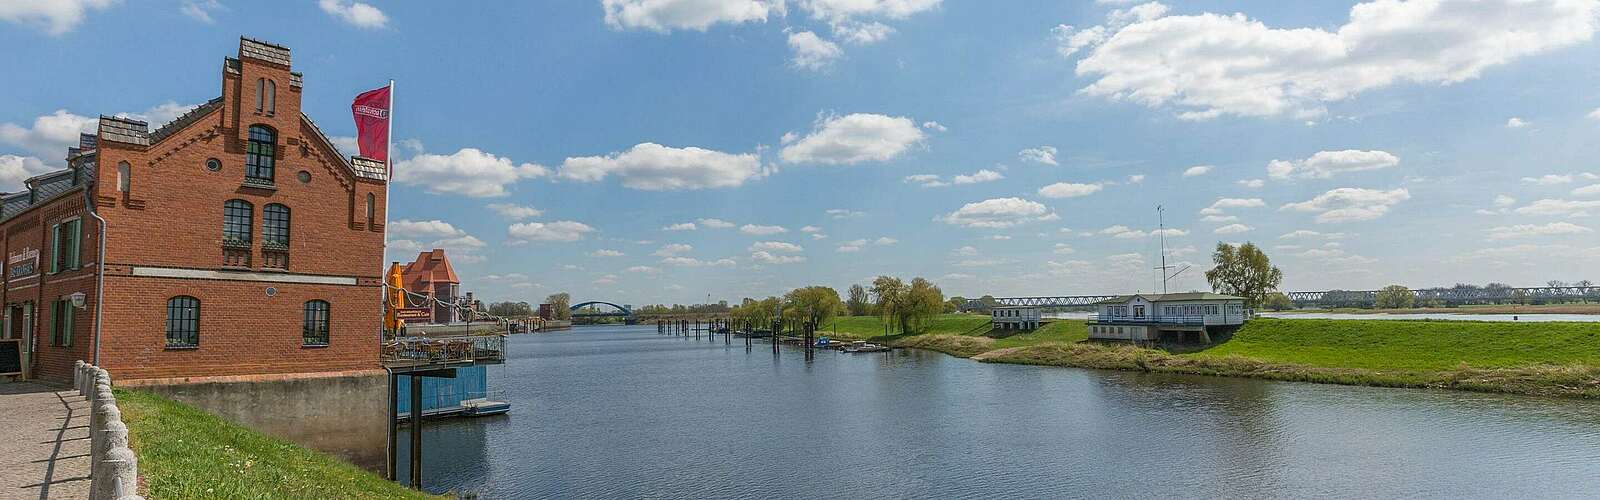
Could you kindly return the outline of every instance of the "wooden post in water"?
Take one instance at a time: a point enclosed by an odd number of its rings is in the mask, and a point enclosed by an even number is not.
[[[422,462],[421,458],[422,448],[422,383],[423,377],[415,375],[410,375],[410,402],[409,414],[410,418],[410,480],[412,489],[422,490]]]

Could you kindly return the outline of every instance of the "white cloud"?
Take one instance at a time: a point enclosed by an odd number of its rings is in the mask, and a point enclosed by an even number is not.
[[[817,233],[823,230],[821,228],[816,226],[808,225],[801,228],[800,227],[800,231],[806,233]]]
[[[858,239],[844,242],[836,248],[836,251],[842,253],[848,253],[859,252],[866,243],[865,240]]]
[[[1453,84],[1476,78],[1489,68],[1592,39],[1597,24],[1594,20],[1600,5],[1591,0],[1549,1],[1497,0],[1458,2],[1383,0],[1353,5],[1348,22],[1332,31],[1321,28],[1278,29],[1243,14],[1164,16],[1159,12],[1114,12],[1106,25],[1079,32],[1102,31],[1060,51],[1067,55],[1082,49],[1089,53],[1076,66],[1077,75],[1095,80],[1081,92],[1158,108],[1170,106],[1180,109],[1180,118],[1207,119],[1223,115],[1258,117],[1286,115],[1309,119],[1326,113],[1326,103],[1344,100],[1362,92],[1402,83]]]
[[[1055,156],[1058,151],[1055,147],[1046,145],[1035,148],[1022,149],[1018,154],[1020,161],[1057,166],[1058,162]]]
[[[591,253],[592,256],[599,257],[621,257],[626,255],[623,252],[611,249],[600,249]]]
[[[197,21],[207,24],[214,24],[214,20],[211,15],[212,12],[227,9],[217,0],[186,0],[180,6],[180,12],[189,17]]]
[[[319,6],[323,11],[344,22],[360,28],[367,29],[383,28],[387,26],[388,18],[381,10],[369,4],[357,1],[335,0],[319,0]]]
[[[988,267],[1002,265],[1012,262],[1007,259],[996,259],[966,259],[955,262],[954,265],[958,267]]]
[[[0,20],[14,23],[35,25],[52,35],[59,35],[69,32],[82,22],[89,11],[107,9],[119,0],[8,0],[0,2]]]
[[[731,267],[737,265],[736,261],[726,258],[710,261],[687,257],[675,256],[661,259],[661,264],[677,267]]]
[[[1282,239],[1313,238],[1321,238],[1333,240],[1342,239],[1347,236],[1345,233],[1326,233],[1310,230],[1297,230],[1284,234],[1278,237]]]
[[[24,127],[9,123],[0,124],[0,140],[21,147],[42,158],[53,158],[64,157],[68,148],[78,146],[80,133],[95,133],[98,122],[97,118],[78,116],[63,109],[35,118],[31,127]]]
[[[740,232],[749,235],[756,235],[761,236],[786,233],[788,230],[780,226],[772,225],[766,225],[746,224],[740,228]]]
[[[1576,188],[1570,192],[1574,196],[1593,196],[1600,195],[1600,184],[1594,184],[1588,186]]]
[[[917,184],[925,188],[946,187],[951,185],[947,182],[942,181],[940,175],[930,174],[915,174],[903,177],[903,182]]]
[[[1560,174],[1548,174],[1538,177],[1524,177],[1520,180],[1525,183],[1539,185],[1556,185],[1572,183],[1574,179],[1572,175]]]
[[[1501,194],[1494,197],[1493,204],[1498,207],[1507,207],[1516,204],[1516,199],[1507,195]]]
[[[563,162],[560,172],[561,178],[583,182],[594,182],[613,174],[620,177],[624,186],[633,189],[651,191],[689,190],[736,187],[763,175],[759,156],[753,153],[733,154],[693,147],[675,148],[652,143],[641,143],[624,152],[604,156],[570,157]]]
[[[789,32],[787,43],[792,53],[791,63],[795,68],[814,71],[826,68],[843,55],[842,49],[836,44],[821,38],[811,31]]]
[[[24,181],[35,176],[54,170],[37,158],[12,155],[0,155],[0,191],[7,192],[17,192],[25,189]]]
[[[1322,223],[1333,223],[1371,220],[1383,216],[1395,205],[1410,198],[1409,192],[1403,188],[1386,191],[1361,188],[1338,188],[1326,192],[1307,201],[1282,205],[1281,210],[1319,213],[1315,222]]]
[[[1040,196],[1057,199],[1086,196],[1102,190],[1103,186],[1098,183],[1089,184],[1060,182],[1041,187],[1037,192]]]
[[[884,246],[892,245],[898,243],[898,240],[893,238],[887,237],[880,237],[873,241],[873,245]]]
[[[546,242],[571,242],[581,240],[585,234],[595,231],[592,227],[582,223],[571,221],[557,221],[545,223],[537,222],[518,223],[508,226],[508,234],[513,240],[521,242],[541,241]]]
[[[541,177],[549,174],[545,167],[530,163],[516,165],[508,158],[500,157],[472,148],[464,148],[451,155],[420,154],[398,162],[395,167],[396,182],[422,186],[429,192],[437,194],[455,194],[473,197],[497,197],[509,194],[506,187],[521,179]]]
[[[693,30],[703,32],[716,23],[740,24],[750,22],[766,22],[769,16],[782,17],[786,14],[785,3],[781,0],[602,0],[601,4],[604,11],[606,24],[613,29],[641,29],[664,33],[674,30]]]
[[[1588,118],[1596,120],[1600,120],[1600,108],[1596,108],[1596,109],[1592,111],[1588,114]]]
[[[957,185],[989,182],[999,180],[1004,178],[1003,174],[987,169],[982,169],[972,174],[957,175],[952,178],[952,182]]]
[[[1207,174],[1215,167],[1208,165],[1200,165],[1198,166],[1193,166],[1185,170],[1182,175],[1184,177],[1193,177]]]
[[[921,124],[922,128],[936,131],[940,132],[944,132],[949,131],[947,127],[935,121],[928,121]]]
[[[1176,237],[1185,236],[1190,233],[1186,230],[1171,228],[1162,229],[1148,232],[1136,230],[1123,225],[1113,225],[1099,231],[1099,234],[1108,235],[1117,238],[1128,239],[1154,237],[1159,236]]]
[[[736,224],[731,222],[715,218],[702,218],[697,220],[700,225],[707,228],[716,229],[721,229],[734,227]]]
[[[949,224],[977,228],[1007,228],[1033,221],[1055,220],[1059,216],[1040,203],[1013,197],[1011,198],[996,198],[966,204],[956,211],[937,219]]]
[[[1247,225],[1235,223],[1220,227],[1214,230],[1214,234],[1238,234],[1250,231],[1254,229],[1253,227]]]
[[[665,244],[652,254],[653,255],[661,257],[674,257],[692,251],[693,249],[692,245],[677,243]]]
[[[1528,215],[1552,215],[1585,216],[1590,215],[1589,210],[1600,209],[1600,200],[1592,201],[1583,201],[1552,199],[1540,199],[1526,206],[1515,209],[1516,213]]]
[[[1265,184],[1265,181],[1261,179],[1246,179],[1237,181],[1237,184],[1243,187],[1254,189],[1262,188]]]
[[[678,223],[669,225],[662,228],[665,231],[692,231],[697,230],[696,224],[691,222],[686,222],[684,223]]]
[[[776,241],[764,241],[754,243],[747,249],[752,252],[764,251],[783,253],[797,253],[803,251],[803,247],[792,243]]]
[[[1396,155],[1383,151],[1342,150],[1340,151],[1320,151],[1303,160],[1271,160],[1266,169],[1269,176],[1276,180],[1285,180],[1297,177],[1301,178],[1326,179],[1338,174],[1388,168],[1398,165],[1400,161]]]
[[[1235,222],[1239,220],[1238,217],[1229,215],[1205,215],[1201,220],[1205,222],[1221,223],[1222,222]]]
[[[834,22],[847,21],[858,18],[877,17],[896,19],[903,19],[915,14],[936,8],[940,5],[941,0],[797,0],[799,6],[812,13],[813,18]]]
[[[882,162],[895,159],[914,146],[921,144],[926,136],[913,120],[907,117],[893,117],[879,114],[856,113],[842,116],[828,115],[819,116],[811,132],[802,138],[790,142],[781,149],[779,156],[787,163],[816,163],[834,165],[846,165],[872,161]]]
[[[1054,245],[1052,253],[1060,255],[1065,255],[1075,253],[1076,251],[1072,246],[1064,243],[1058,243]]]
[[[438,240],[433,242],[432,246],[438,248],[451,248],[470,249],[481,248],[488,245],[485,242],[471,235],[463,235],[457,237]]]
[[[415,221],[407,219],[389,221],[386,230],[389,235],[404,238],[446,238],[462,236],[465,232],[442,220],[433,220]]]
[[[947,273],[940,278],[943,280],[955,281],[962,280],[967,280],[975,278],[975,276],[969,274],[961,273]]]
[[[651,266],[637,265],[636,266],[632,266],[624,270],[624,272],[632,274],[656,274],[660,272],[660,269]]]
[[[975,247],[971,246],[963,246],[952,251],[952,255],[965,256],[974,256],[978,255],[979,251]]]
[[[1129,175],[1127,179],[1130,184],[1137,184],[1142,183],[1145,179],[1147,175],[1141,174],[1135,174],[1133,175]]]
[[[1512,117],[1507,120],[1505,127],[1510,128],[1522,128],[1528,126],[1529,122],[1526,121],[1519,117]]]
[[[1264,207],[1265,203],[1262,199],[1256,198],[1218,198],[1209,208],[1218,210],[1236,208],[1255,208]]]
[[[543,212],[533,207],[521,205],[503,203],[487,204],[487,208],[508,219],[515,220],[521,220],[541,216]]]
[[[1555,235],[1585,234],[1594,232],[1589,228],[1566,222],[1554,222],[1542,225],[1528,224],[1521,224],[1510,226],[1499,226],[1487,230],[1490,239],[1508,239]]]
[[[754,261],[767,264],[788,264],[804,262],[807,259],[803,256],[793,255],[780,255],[765,251],[756,251],[751,253],[751,259]]]
[[[839,209],[829,209],[825,211],[825,214],[834,219],[848,219],[861,217],[865,215],[865,212],[849,210],[847,209]]]
[[[601,276],[593,281],[592,283],[596,285],[608,285],[616,283],[618,277],[614,274],[607,274]]]

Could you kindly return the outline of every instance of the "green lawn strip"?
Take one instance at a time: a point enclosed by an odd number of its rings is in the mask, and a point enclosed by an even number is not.
[[[1261,318],[1250,322],[1225,343],[1191,355],[1198,357],[1242,356],[1266,361],[1332,368],[1360,368],[1382,370],[1453,370],[1464,365],[1475,368],[1506,368],[1536,365],[1600,365],[1600,323],[1435,321],[1276,319]]]
[[[438,498],[408,489],[332,456],[315,451],[235,425],[202,410],[143,391],[117,389],[116,396],[123,419],[129,427],[130,443],[139,460],[139,469],[149,498],[159,499],[174,498]]]

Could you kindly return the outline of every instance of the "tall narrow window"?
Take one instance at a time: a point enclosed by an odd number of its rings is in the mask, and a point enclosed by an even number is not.
[[[289,241],[290,211],[287,206],[274,203],[265,206],[263,212],[263,240],[264,244],[283,249],[287,248]]]
[[[224,206],[224,214],[223,235],[224,243],[243,244],[250,244],[253,221],[253,205],[246,201],[240,200],[228,200]]]
[[[256,94],[257,98],[256,107],[256,111],[260,112],[264,111],[265,93],[265,88],[266,80],[263,78],[258,78],[257,85],[257,90]]]
[[[52,241],[52,250],[51,273],[78,269],[80,265],[80,251],[81,219],[74,219],[53,225],[51,229]]]
[[[303,321],[303,345],[312,346],[325,346],[329,344],[329,303],[321,300],[312,300],[305,303]]]
[[[255,125],[248,128],[248,138],[246,162],[246,175],[248,180],[262,181],[270,184],[274,178],[276,143],[276,134],[270,127]]]
[[[72,342],[74,308],[70,300],[56,300],[51,303],[52,337],[54,346],[70,346]]]
[[[271,114],[275,113],[275,82],[272,80],[266,80],[266,113]]]
[[[167,303],[166,347],[198,347],[199,309],[200,305],[198,299],[190,296],[178,296],[170,299]]]
[[[366,223],[369,228],[375,223],[375,195],[372,193],[366,193]]]
[[[120,193],[128,193],[130,189],[131,179],[131,170],[130,166],[126,161],[118,162],[117,169],[117,188]]]

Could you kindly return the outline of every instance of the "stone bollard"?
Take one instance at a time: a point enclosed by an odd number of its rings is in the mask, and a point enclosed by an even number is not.
[[[137,459],[132,450],[124,446],[109,450],[105,458],[99,461],[101,475],[92,478],[91,491],[91,499],[105,498],[114,499],[137,494]]]
[[[105,444],[105,431],[111,421],[120,422],[120,411],[116,406],[115,400],[107,386],[97,386],[102,390],[97,393],[91,408],[89,428],[90,446],[90,478],[98,478],[103,476],[101,460],[111,448]],[[94,483],[91,481],[91,495],[94,491]]]
[[[83,379],[84,372],[83,368],[85,364],[82,360],[77,360],[75,363],[73,381],[74,386],[81,397],[85,395]]]

